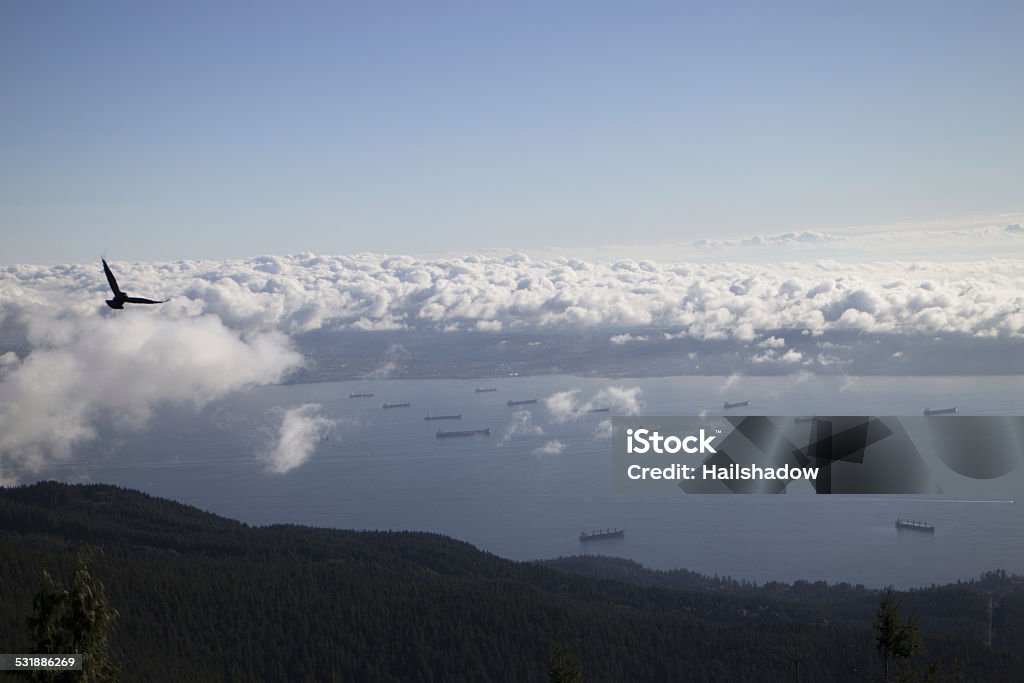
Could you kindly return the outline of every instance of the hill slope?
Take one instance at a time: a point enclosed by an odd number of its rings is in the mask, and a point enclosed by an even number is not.
[[[792,680],[794,657],[800,657],[802,680],[862,681],[865,670],[881,670],[870,625],[878,595],[863,588],[815,585],[756,587],[691,575],[653,572],[625,560],[569,558],[543,563],[511,562],[446,537],[422,533],[358,532],[291,526],[252,527],[175,503],[107,485],[74,486],[49,482],[0,490],[0,651],[19,652],[29,647],[24,625],[43,568],[66,578],[80,543],[100,546],[105,554],[92,565],[121,617],[113,642],[123,664],[124,681],[249,681],[546,680],[548,659],[554,645],[564,641],[582,662],[585,680]],[[924,656],[928,661],[962,658],[970,680],[1008,680],[1024,669],[1021,592],[1008,577],[989,577],[1000,586],[997,622],[1000,636],[989,650],[982,641],[988,599],[976,584],[904,595],[930,632]]]

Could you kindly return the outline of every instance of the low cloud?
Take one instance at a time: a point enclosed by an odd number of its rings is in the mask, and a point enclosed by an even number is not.
[[[719,388],[719,393],[722,394],[730,389],[738,383],[743,377],[743,375],[739,373],[731,373]]]
[[[322,416],[320,404],[309,403],[283,410],[274,411],[281,414],[280,424],[277,430],[275,441],[271,447],[263,456],[267,470],[276,474],[283,474],[302,465],[308,461],[319,443],[323,441],[329,429],[334,425],[334,421]]]
[[[557,440],[549,440],[533,451],[535,455],[557,455],[563,452],[565,445],[561,442]]]
[[[532,413],[528,410],[519,410],[512,415],[502,434],[500,443],[506,443],[514,437],[535,436],[544,436],[544,431],[542,427],[534,423]]]
[[[609,338],[609,342],[614,345],[623,345],[630,342],[648,341],[648,337],[644,335],[633,335],[629,333],[624,333],[622,334],[614,335]]]
[[[642,389],[638,387],[625,387],[609,386],[602,388],[586,399],[581,398],[582,392],[578,388],[555,393],[543,400],[553,423],[563,423],[579,419],[597,410],[606,411],[614,415],[636,415],[642,412],[644,405],[641,399]]]
[[[642,391],[641,387],[625,387],[609,386],[599,390],[593,398],[580,409],[585,412],[597,408],[608,408],[611,414],[627,416],[638,415],[643,411],[644,405],[641,399]]]
[[[368,379],[386,379],[391,377],[399,369],[400,365],[408,361],[410,357],[409,352],[400,344],[392,344],[388,348],[384,355],[384,360],[366,375]]]
[[[574,419],[578,416],[579,404],[578,396],[580,392],[579,388],[555,393],[544,399],[544,404],[548,411],[552,422],[559,423],[563,423],[569,420]]]
[[[28,334],[33,349],[20,359],[5,353],[3,370],[0,374],[0,471],[38,473],[49,463],[67,459],[76,444],[95,438],[98,421],[106,420],[120,431],[144,429],[154,410],[163,404],[201,406],[228,393],[257,385],[279,382],[288,372],[302,364],[301,356],[291,349],[289,339],[277,332],[258,333],[244,338],[215,317],[206,315],[191,319],[174,321],[133,311],[123,316],[81,318],[39,315],[30,321]]]
[[[758,364],[764,363],[787,364],[797,364],[802,362],[804,358],[802,353],[793,349],[788,350],[780,353],[773,348],[769,348],[768,350],[762,353],[754,355],[751,359],[753,363]]]

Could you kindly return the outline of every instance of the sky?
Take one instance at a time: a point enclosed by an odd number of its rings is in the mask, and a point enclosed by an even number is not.
[[[94,262],[100,253],[127,261],[245,258],[262,254],[467,252],[482,249],[676,243],[915,222],[971,221],[1024,211],[1023,50],[1024,4],[1013,2],[794,3],[790,2],[389,2],[43,2],[6,0],[0,8],[0,264]]]

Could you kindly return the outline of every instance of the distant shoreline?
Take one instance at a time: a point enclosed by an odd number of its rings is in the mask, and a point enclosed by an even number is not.
[[[528,378],[564,376],[582,379],[593,379],[615,381],[634,379],[658,379],[700,377],[716,377],[727,378],[733,375],[746,378],[796,377],[802,372],[780,373],[738,373],[726,374],[720,373],[658,374],[654,373],[646,374],[625,373],[621,374],[572,372],[566,371],[549,371],[551,372],[518,373],[514,375],[502,374],[453,374],[397,373],[384,377],[378,377],[363,375],[345,375],[306,378],[299,380],[288,380],[266,386],[289,386],[338,382],[368,382],[392,380],[399,381],[422,380],[512,380]],[[833,373],[807,373],[816,378],[852,377],[934,379],[947,378],[967,379],[965,378],[1024,377],[1024,373],[951,373],[942,374],[912,373],[899,374],[895,373],[863,373],[855,374]]]

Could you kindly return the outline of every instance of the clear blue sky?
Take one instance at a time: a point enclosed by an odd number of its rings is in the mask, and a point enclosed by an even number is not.
[[[1017,211],[1024,206],[1024,3],[942,2],[824,3],[732,2],[125,2],[5,0],[0,10],[0,263],[89,261],[102,251],[123,260],[243,256],[263,253],[469,250],[478,248],[672,241]]]

